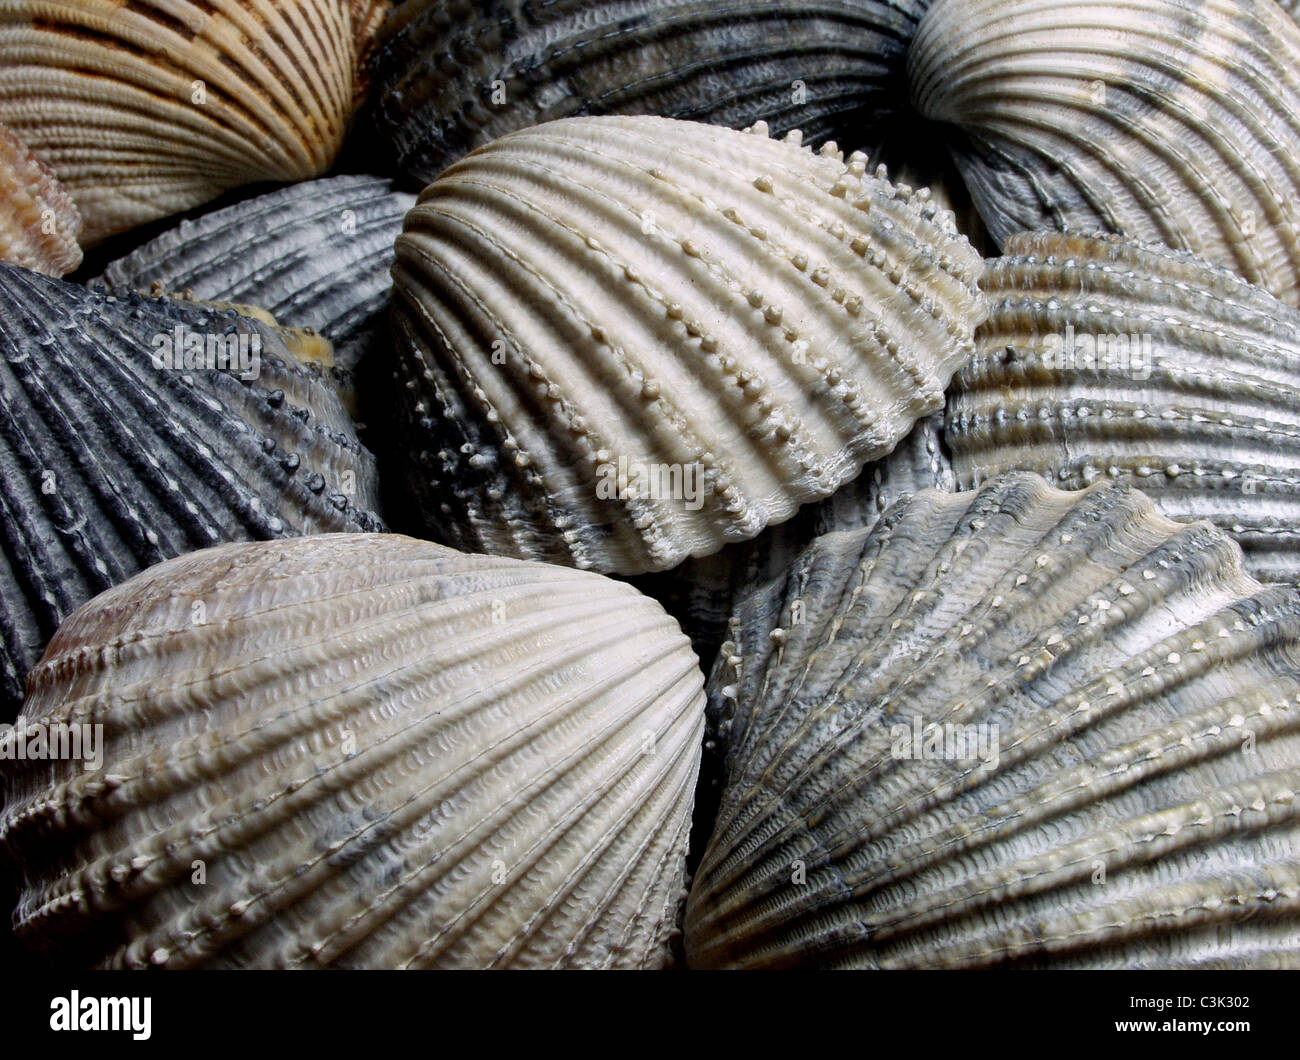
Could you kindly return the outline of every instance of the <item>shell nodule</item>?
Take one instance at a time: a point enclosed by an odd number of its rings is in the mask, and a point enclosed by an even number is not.
[[[1170,522],[1140,492],[1107,483],[1076,493],[1057,492],[1036,476],[1012,474],[966,494],[919,493],[892,506],[872,529],[828,534],[810,545],[783,580],[757,587],[739,606],[707,688],[728,760],[720,815],[688,900],[686,954],[694,966],[1097,966],[1130,967],[1300,965],[1300,595],[1291,587],[1264,587],[1244,573],[1239,547],[1212,525]]]
[[[27,731],[92,723],[102,727],[101,762],[18,763],[7,772],[0,842],[24,868],[16,932],[68,961],[111,967],[652,967],[666,964],[684,894],[685,857],[704,717],[703,678],[686,638],[659,606],[623,583],[567,568],[460,554],[440,546],[392,535],[327,535],[215,547],[163,563],[100,596],[67,620],[34,674],[22,721]]]
[[[325,532],[381,529],[375,460],[361,444],[336,391],[317,367],[300,364],[290,353],[277,330],[229,311],[202,304],[97,293],[11,265],[0,264],[0,506],[6,535],[5,562],[0,565],[0,690],[10,717],[21,697],[23,678],[63,619],[92,596],[161,560],[223,542]]]
[[[1238,538],[1253,574],[1267,582],[1300,580],[1300,313],[1226,271],[1182,253],[1119,239],[1042,233],[1012,237],[1005,257],[991,260],[982,280],[990,317],[977,333],[977,356],[955,375],[949,394],[945,432],[959,486],[968,487],[1008,469],[1035,471],[1062,488],[1079,488],[1107,476],[1141,487],[1169,517],[1211,520]]]
[[[952,372],[968,357],[984,307],[976,285],[984,263],[944,212],[843,160],[766,137],[667,118],[571,118],[503,137],[446,170],[408,215],[394,265],[398,400],[411,453],[412,488],[431,530],[457,547],[630,574],[669,569],[691,555],[707,555],[791,517],[801,504],[830,496],[870,461],[888,454],[919,419],[938,409]]]
[[[923,115],[950,126],[950,145],[990,232],[999,243],[1015,232],[1051,228],[1075,232],[1106,231],[1190,251],[1234,271],[1294,306],[1300,299],[1300,30],[1273,0],[1077,0],[937,0],[923,19],[907,59],[914,101]]]

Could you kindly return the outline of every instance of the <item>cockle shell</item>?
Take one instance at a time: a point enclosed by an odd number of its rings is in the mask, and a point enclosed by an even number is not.
[[[1077,488],[1105,475],[1134,482],[1172,518],[1208,518],[1239,539],[1253,575],[1267,581],[1300,581],[1300,313],[1231,274],[1189,256],[1112,237],[1092,238],[1045,233],[1011,238],[1006,257],[991,261],[983,279],[990,317],[977,334],[978,355],[953,378],[945,433],[960,486],[968,487],[1010,468],[1036,471],[1064,488]]]
[[[872,529],[826,535],[807,549],[783,583],[755,592],[734,614],[734,635],[709,680],[710,709],[726,712],[729,765],[718,823],[691,890],[686,925],[687,955],[694,966],[1093,966],[1128,967],[1300,965],[1300,595],[1288,587],[1263,587],[1244,573],[1239,547],[1212,525],[1170,522],[1139,491],[1105,482],[1078,494],[1055,491],[1035,476],[1012,474],[971,493],[920,493],[893,506]]]
[[[323,174],[338,152],[353,105],[362,61],[353,14],[373,29],[376,4],[342,0],[224,0],[216,4],[175,3],[164,0],[10,0],[0,14],[0,117],[55,173],[82,211],[85,244],[214,199],[228,189],[261,181],[295,181]]]
[[[75,270],[81,264],[82,252],[77,241],[81,226],[80,215],[75,205],[54,176],[9,129],[0,123],[0,260],[20,265],[46,274],[58,276]]]
[[[185,222],[111,264],[92,286],[115,290],[150,290],[157,285],[169,292],[189,291],[204,300],[251,303],[272,313],[280,323],[300,328],[311,327],[330,339],[340,366],[353,369],[383,331],[378,325],[387,311],[394,243],[401,230],[403,216],[415,204],[415,196],[395,191],[386,179],[345,175],[294,185]]]
[[[765,118],[778,135],[799,127],[810,142],[838,136],[858,143],[864,127],[896,109],[895,98],[902,96],[905,51],[929,0],[826,0],[812,5],[785,0],[733,0],[723,6],[707,0],[625,0],[598,4],[574,0],[553,0],[541,5],[512,0],[491,3],[409,0],[396,11],[382,33],[373,64],[375,124],[400,173],[422,187],[468,151],[508,133],[558,118],[604,114],[650,114],[742,128]]]
[[[358,441],[340,399],[316,367],[296,363],[275,330],[227,311],[181,302],[101,295],[11,265],[0,265],[0,519],[5,529],[5,562],[0,565],[0,691],[8,720],[21,700],[23,680],[64,617],[93,596],[161,559],[222,542],[335,531],[380,530],[375,462]],[[177,328],[192,336],[248,336],[249,372],[155,367],[158,337],[175,338]],[[262,345],[254,362],[254,340]]]
[[[1053,228],[1078,232],[1107,231],[1187,250],[1227,267],[1294,306],[1300,297],[1300,28],[1270,0],[1083,0],[937,0],[923,19],[908,58],[914,101],[924,115],[952,125],[952,148],[984,219],[999,245],[1014,232]]]
[[[938,409],[951,372],[972,354],[971,337],[983,311],[977,284],[983,261],[924,192],[912,193],[866,174],[860,156],[845,162],[829,144],[820,154],[764,135],[651,117],[571,118],[506,136],[454,165],[424,191],[397,243],[394,301],[401,427],[409,441],[412,490],[434,536],[458,547],[629,574],[667,569],[790,518],[801,504],[830,496],[868,462],[890,453],[918,419]]]
[[[625,584],[567,568],[460,554],[440,546],[393,535],[329,535],[281,542],[226,545],[165,562],[97,598],[65,622],[33,676],[24,724],[103,724],[102,769],[77,761],[7,763],[0,841],[24,870],[16,932],[61,959],[110,966],[641,967],[665,964],[684,895],[685,854],[703,723],[703,679],[686,639],[660,607]]]

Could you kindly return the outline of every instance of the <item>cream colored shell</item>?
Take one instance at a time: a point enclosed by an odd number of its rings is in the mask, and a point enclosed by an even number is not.
[[[801,504],[831,495],[869,462],[890,452],[918,419],[937,409],[952,372],[969,356],[982,307],[976,284],[984,263],[926,191],[914,192],[865,173],[865,156],[800,149],[798,134],[776,142],[760,127],[748,134],[650,116],[564,119],[503,137],[447,169],[408,215],[394,266],[400,424],[410,450],[411,487],[431,533],[459,547],[630,574],[671,568],[689,556],[705,556],[790,518]]]
[[[571,569],[459,554],[437,545],[392,535],[328,535],[213,548],[168,561],[97,597],[65,622],[30,679],[24,724],[84,723],[105,727],[102,769],[77,761],[4,763],[5,799],[0,838],[24,868],[16,933],[63,960],[112,966],[639,967],[665,964],[683,897],[684,864],[703,725],[703,678],[687,640],[657,604],[625,585]]]

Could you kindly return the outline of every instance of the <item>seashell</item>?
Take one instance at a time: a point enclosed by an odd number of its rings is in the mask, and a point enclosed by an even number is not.
[[[629,574],[665,570],[790,518],[801,504],[830,496],[870,461],[888,454],[919,419],[937,410],[951,373],[974,350],[969,341],[984,309],[976,285],[983,261],[923,192],[912,194],[864,173],[862,158],[807,150],[763,135],[651,117],[570,118],[504,137],[451,167],[423,193],[396,245],[394,308],[400,434],[408,440],[411,490],[433,536],[461,548]]]
[[[395,191],[386,179],[347,175],[299,184],[184,222],[110,265],[91,285],[114,291],[137,290],[189,291],[202,300],[254,304],[270,312],[280,323],[300,328],[311,327],[331,340],[340,366],[352,369],[382,333],[379,325],[387,310],[394,242],[401,231],[402,217],[415,204],[415,196]]]
[[[385,26],[375,50],[373,120],[379,139],[402,175],[422,187],[471,150],[511,132],[555,119],[597,114],[649,114],[743,128],[765,118],[778,136],[799,128],[809,143],[836,136],[852,139],[893,110],[902,87],[905,51],[929,0],[824,0],[812,6],[787,0],[733,0],[724,6],[700,0],[622,0],[601,4],[564,0],[538,5],[513,0],[489,5],[443,0],[407,0]]]
[[[1270,0],[1134,0],[1118,6],[1110,0],[1059,3],[1054,0],[937,0],[923,19],[907,61],[914,102],[923,115],[952,125],[952,149],[982,215],[999,246],[1014,232],[1047,229],[1119,233],[1189,251],[1228,268],[1293,305],[1300,297],[1300,28]]]
[[[828,534],[810,545],[783,582],[755,592],[733,615],[734,635],[708,681],[710,710],[727,715],[728,771],[719,820],[691,890],[686,921],[686,953],[693,966],[947,967],[1154,967],[1300,965],[1300,597],[1291,587],[1263,587],[1244,573],[1239,547],[1209,523],[1175,524],[1132,488],[1103,482],[1082,493],[1060,493],[1035,476],[1013,474],[962,494],[921,493],[895,504],[872,529]]]
[[[15,762],[7,769],[0,839],[24,870],[15,931],[60,960],[105,966],[640,967],[665,965],[684,895],[684,868],[704,709],[703,679],[686,639],[659,606],[622,583],[565,568],[460,554],[440,546],[393,535],[330,535],[216,547],[159,564],[89,603],[64,623],[31,681],[24,726],[103,724],[102,769],[81,761]],[[191,883],[198,863],[205,867],[204,887]]]
[[[1211,520],[1238,538],[1254,576],[1266,581],[1300,581],[1300,313],[1231,274],[1186,255],[1120,240],[1043,234],[1012,237],[1006,258],[990,262],[983,280],[990,317],[977,334],[978,355],[953,378],[945,434],[960,487],[966,488],[1010,468],[1036,471],[1063,488],[1081,487],[1107,475],[1140,486],[1169,517]]]
[[[0,25],[0,118],[53,170],[82,211],[84,244],[205,203],[232,188],[263,181],[296,181],[323,174],[338,153],[353,105],[362,59],[355,37],[354,12],[371,28],[378,4],[341,0],[229,0],[220,4],[174,4],[163,0],[80,0],[75,4],[12,0]]]
[[[102,295],[10,265],[0,265],[0,512],[5,528],[5,561],[0,567],[0,687],[7,721],[21,700],[23,679],[63,619],[91,597],[160,560],[217,543],[346,530],[379,530],[377,477],[373,457],[360,445],[337,395],[318,369],[295,362],[274,330],[234,314],[188,303]],[[161,337],[176,345],[177,328],[182,336],[220,337],[246,352],[247,371],[171,369]]]
[[[859,475],[826,500],[802,507],[790,521],[769,528],[755,539],[730,546],[709,557],[687,560],[674,570],[635,579],[636,586],[662,603],[687,632],[707,672],[727,634],[727,626],[736,604],[758,586],[784,580],[792,564],[811,542],[825,533],[870,527],[891,504],[907,495],[929,489],[955,491],[955,480],[942,438],[942,412],[918,421],[910,434],[888,456],[867,466]]]
[[[54,176],[9,129],[0,123],[0,260],[13,263],[51,275],[61,275],[75,270],[81,263],[82,253],[77,241],[82,221],[77,208]]]

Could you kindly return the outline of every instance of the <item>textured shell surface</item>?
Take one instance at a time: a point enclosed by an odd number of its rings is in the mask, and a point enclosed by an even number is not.
[[[1182,253],[1120,239],[1042,233],[1012,237],[1005,258],[991,260],[982,280],[990,317],[977,333],[978,355],[955,375],[950,393],[945,431],[959,485],[966,488],[1008,469],[1035,470],[1063,488],[1078,488],[1107,475],[1139,486],[1172,518],[1209,519],[1238,538],[1253,574],[1266,581],[1300,581],[1300,313],[1226,271]]]
[[[332,342],[339,365],[351,369],[376,344],[387,309],[395,242],[405,214],[414,204],[416,196],[396,191],[387,179],[345,175],[304,182],[186,221],[111,264],[91,286],[117,291],[162,289],[169,292],[191,291],[199,299],[254,304],[273,314],[282,325],[313,328]]]
[[[93,772],[77,761],[7,767],[0,839],[22,867],[17,933],[65,959],[107,966],[642,967],[665,965],[684,898],[685,855],[704,713],[703,676],[685,637],[659,606],[624,583],[546,564],[473,556],[395,535],[327,535],[286,541],[224,545],[162,563],[92,601],[65,622],[32,678],[24,725],[103,724],[102,769]],[[196,859],[206,866],[205,887],[190,882]]]
[[[713,556],[688,560],[674,570],[635,579],[636,586],[660,601],[680,621],[708,670],[726,636],[729,621],[738,601],[759,587],[784,580],[792,563],[811,542],[825,533],[870,527],[890,505],[907,495],[930,489],[954,492],[955,478],[942,438],[942,412],[921,420],[890,455],[867,466],[859,475],[826,500],[803,507],[790,521],[769,528],[752,540],[728,546]]]
[[[53,174],[9,129],[0,123],[0,260],[23,266],[50,275],[60,276],[77,268],[83,260],[78,238],[82,224],[79,211]]]
[[[0,265],[0,505],[4,558],[0,568],[0,689],[10,718],[22,696],[22,681],[63,619],[91,597],[154,563],[221,542],[327,532],[381,530],[375,460],[360,444],[337,394],[318,367],[301,365],[289,353],[275,330],[231,312],[183,302],[103,295],[11,265]],[[244,359],[247,371],[173,368],[162,339],[177,350],[197,337],[206,357],[217,341]]]
[[[144,0],[10,0],[0,10],[0,117],[55,173],[76,202],[84,220],[83,245],[201,204],[233,188],[262,181],[293,181],[321,175],[337,155],[354,102],[362,60],[353,23],[354,10],[373,32],[375,5],[336,0],[217,0],[202,4]]]
[[[626,0],[597,4],[581,0],[461,2],[407,0],[384,29],[373,66],[375,124],[402,175],[423,185],[468,151],[508,133],[558,118],[604,114],[651,114],[740,128],[766,119],[778,135],[799,127],[810,141],[833,137],[850,141],[894,109],[902,90],[905,51],[929,0],[727,0]]]
[[[733,636],[708,681],[709,707],[726,720],[728,768],[719,819],[687,903],[686,946],[692,966],[866,966],[1251,967],[1300,964],[1300,597],[1291,587],[1264,587],[1245,574],[1239,547],[1210,523],[1172,523],[1136,489],[1106,482],[1074,494],[1057,491],[1036,476],[1011,473],[972,493],[920,493],[896,504],[870,529],[828,534],[810,545],[781,584],[756,591],[733,614]]]
[[[1272,0],[1088,0],[1065,4],[1049,0],[937,0],[924,17],[908,59],[914,102],[925,116],[950,124],[954,154],[988,227],[999,244],[1014,232],[1049,228],[1118,233],[1196,253],[1235,272],[1293,305],[1300,297],[1300,30]]]
[[[457,547],[628,574],[669,569],[689,556],[707,555],[790,518],[801,504],[828,497],[870,462],[889,453],[919,419],[937,410],[952,372],[973,353],[972,335],[984,311],[977,284],[984,262],[924,190],[914,193],[866,173],[863,157],[800,148],[798,134],[774,141],[761,125],[747,133],[655,117],[570,118],[503,137],[451,167],[421,195],[396,246],[394,314],[400,428],[409,439],[412,491],[434,536]]]

